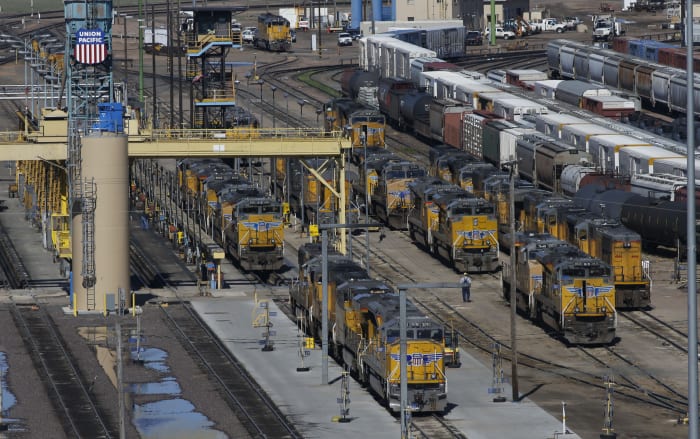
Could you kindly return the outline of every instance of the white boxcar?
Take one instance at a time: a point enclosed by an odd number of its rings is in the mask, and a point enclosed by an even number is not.
[[[382,54],[381,53],[381,48],[384,42],[391,42],[394,38],[388,35],[371,35],[371,36],[360,38],[360,67],[366,71],[380,71]]]
[[[425,84],[426,90],[429,93],[436,99],[454,99],[454,92],[455,84],[464,79],[464,77],[455,72],[443,71],[433,71],[429,72],[422,72],[420,84]]]
[[[660,159],[655,162],[654,168],[656,173],[663,173],[681,176],[687,176],[687,157],[682,157],[680,158]],[[695,175],[700,177],[700,162],[696,154],[695,165]]]
[[[526,135],[532,134],[536,132],[536,130],[529,128],[516,128],[503,129],[500,133],[500,162],[496,165],[500,169],[504,168],[504,167],[507,162],[512,161],[516,156],[517,141]]]
[[[583,124],[588,124],[588,121],[579,117],[574,116],[562,113],[553,113],[549,114],[543,114],[536,117],[535,122],[536,129],[543,134],[556,138],[562,138],[561,132],[563,127],[568,125]]]
[[[425,65],[433,63],[445,63],[442,59],[434,57],[420,57],[414,59],[411,61],[410,74],[411,80],[415,83],[417,87],[421,87],[420,83],[421,75],[425,70]]]
[[[621,148],[632,146],[653,146],[633,136],[619,134],[617,135],[604,135],[594,136],[589,139],[589,152],[594,164],[602,170],[606,172],[616,172],[619,168],[619,152]]]
[[[562,126],[561,131],[561,139],[566,142],[574,146],[578,149],[584,151],[589,152],[589,139],[594,136],[607,135],[618,135],[618,132],[608,128],[592,123],[584,123],[582,124],[570,124]]]
[[[392,38],[392,39],[382,41],[380,49],[379,71],[382,77],[391,78],[410,79],[411,69],[411,60],[421,57],[436,57],[435,52],[421,47]]]
[[[478,109],[483,108],[480,104],[480,96],[483,94],[505,93],[500,89],[492,86],[484,82],[471,80],[463,77],[462,80],[455,84],[454,97],[458,100],[469,104]]]
[[[559,84],[566,81],[562,80],[544,80],[542,81],[536,81],[534,91],[536,97],[550,99],[552,100],[556,98],[556,90]]]
[[[661,158],[676,158],[681,156],[656,146],[629,146],[620,148],[618,153],[619,157],[619,174],[632,176],[631,175],[643,173],[645,174],[654,173],[654,161]]]
[[[548,113],[549,109],[545,106],[530,100],[516,96],[512,96],[508,97],[498,97],[493,100],[493,111],[500,116],[511,121],[518,121],[527,115],[536,115]]]
[[[675,201],[676,190],[687,186],[687,178],[682,176],[677,176],[669,174],[636,174],[631,176],[631,187],[630,191],[645,196],[655,198],[665,198],[671,201]]]

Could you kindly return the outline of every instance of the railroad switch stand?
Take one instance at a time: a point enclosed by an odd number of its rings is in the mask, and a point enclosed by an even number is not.
[[[304,359],[310,355],[310,349],[314,349],[315,345],[313,337],[305,337],[304,326],[305,319],[302,315],[297,316],[298,340],[298,345],[299,349],[298,353],[301,360],[301,366],[296,368],[296,372],[307,372],[311,369],[307,366],[305,366]]]
[[[618,436],[614,431],[613,424],[613,400],[612,396],[615,383],[612,375],[604,377],[604,385],[606,389],[606,398],[604,402],[604,422],[600,439],[614,439]]]
[[[506,398],[501,394],[505,392],[503,386],[504,380],[504,373],[502,364],[501,345],[497,342],[494,346],[494,351],[492,357],[492,385],[488,390],[489,394],[494,394],[493,402],[505,402]]]
[[[350,392],[349,388],[350,382],[350,375],[348,370],[344,370],[341,376],[341,380],[340,397],[336,400],[340,406],[340,416],[337,421],[343,423],[351,422],[351,418],[349,418],[349,408],[350,400],[349,396]]]
[[[275,331],[270,329],[273,325],[269,318],[277,315],[276,311],[269,311],[269,302],[265,300],[258,301],[256,297],[256,302],[258,307],[253,309],[253,327],[256,328],[261,327],[265,329],[262,335],[263,339],[258,342],[263,346],[261,350],[265,352],[273,351],[274,349],[273,343],[271,337],[275,336]]]

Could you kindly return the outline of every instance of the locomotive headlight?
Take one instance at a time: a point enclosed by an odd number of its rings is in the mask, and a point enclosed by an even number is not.
[[[607,312],[607,310],[606,306],[602,306],[601,309],[602,312],[605,313]]]
[[[437,375],[434,373],[431,374],[431,379],[434,380],[437,378]]]
[[[574,313],[579,313],[579,311],[580,311],[578,306],[577,305],[574,309]]]
[[[270,241],[271,244],[274,245],[275,245],[276,242],[274,238],[273,237]]]

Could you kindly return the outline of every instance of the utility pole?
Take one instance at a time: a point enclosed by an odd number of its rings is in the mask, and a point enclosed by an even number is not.
[[[688,402],[689,438],[698,438],[698,432],[698,345],[696,281],[697,281],[696,264],[696,207],[694,197],[688,197],[687,204],[687,268],[688,344]],[[687,187],[689,195],[695,193],[695,123],[694,116],[695,110],[693,81],[687,81],[687,136]],[[685,17],[684,25],[686,46],[687,78],[694,78],[693,51],[693,1],[686,0]]]
[[[509,195],[509,215],[511,240],[510,245],[510,261],[511,265],[510,280],[510,319],[511,331],[510,335],[511,341],[511,363],[512,369],[511,373],[512,389],[512,400],[515,402],[520,400],[519,396],[517,366],[517,357],[516,316],[517,312],[516,283],[516,271],[515,228],[515,214],[514,191],[515,169],[515,162],[511,162],[510,172]]]

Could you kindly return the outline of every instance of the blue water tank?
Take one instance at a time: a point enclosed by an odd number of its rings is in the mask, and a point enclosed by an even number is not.
[[[95,128],[104,131],[121,133],[124,131],[123,118],[123,107],[121,103],[116,102],[98,103],[99,121]]]

